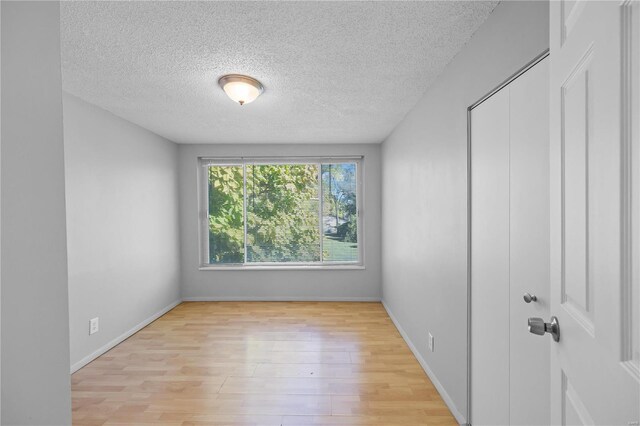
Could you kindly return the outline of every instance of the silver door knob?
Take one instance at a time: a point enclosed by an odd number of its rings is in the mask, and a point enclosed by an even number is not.
[[[523,298],[526,303],[536,302],[537,300],[537,296],[533,295],[532,295],[529,293],[524,293]]]
[[[551,334],[554,341],[558,342],[560,338],[560,330],[558,321],[557,317],[553,316],[552,315],[550,323],[545,323],[542,318],[537,318],[533,317],[528,319],[528,329],[530,333],[538,335],[543,335],[547,333]]]

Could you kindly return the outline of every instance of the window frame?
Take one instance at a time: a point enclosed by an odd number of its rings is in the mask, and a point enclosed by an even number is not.
[[[364,216],[364,156],[337,156],[327,157],[323,156],[277,157],[264,156],[266,157],[198,157],[197,168],[198,214],[199,264],[199,270],[279,270],[296,269],[300,270],[317,269],[365,269]],[[319,209],[320,221],[319,225],[320,239],[320,248],[322,253],[324,236],[322,216],[323,209],[322,164],[339,164],[341,163],[356,163],[356,208],[358,252],[358,260],[349,262],[333,262],[329,261],[307,262],[246,262],[247,231],[246,214],[246,173],[243,173],[243,190],[244,244],[245,262],[241,263],[213,264],[209,263],[209,200],[208,167],[215,166],[277,165],[282,164],[317,164],[320,171],[318,178],[320,204]]]

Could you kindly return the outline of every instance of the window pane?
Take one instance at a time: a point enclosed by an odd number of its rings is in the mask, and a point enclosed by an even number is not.
[[[317,262],[321,261],[320,248],[318,165],[308,164],[257,165],[246,164],[247,180],[247,262]]]
[[[244,263],[244,257],[243,181],[243,166],[210,166],[208,183],[209,187],[209,260],[211,264],[230,263]]]
[[[327,262],[351,262],[358,261],[357,220],[356,179],[356,163],[341,163],[337,164],[322,164],[323,204],[323,259]]]

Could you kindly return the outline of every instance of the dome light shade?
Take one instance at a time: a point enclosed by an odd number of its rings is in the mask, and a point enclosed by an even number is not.
[[[263,85],[257,80],[251,77],[237,74],[230,74],[221,77],[218,81],[219,85],[225,92],[229,98],[241,105],[247,104],[253,102],[264,90]]]

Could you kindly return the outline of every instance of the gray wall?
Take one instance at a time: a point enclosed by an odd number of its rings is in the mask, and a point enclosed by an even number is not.
[[[0,245],[2,293],[2,375],[1,380],[2,424],[69,424],[71,420],[66,236],[65,221],[65,194],[60,60],[59,7],[58,2],[2,2],[1,45],[2,66],[1,193],[1,214],[2,232]]]
[[[65,93],[64,98],[64,114],[69,291],[69,304],[71,363],[74,370],[104,350],[103,348],[180,298],[180,267],[179,262],[177,145],[106,111]],[[100,332],[89,336],[89,319],[100,317]]]
[[[1,311],[1,307],[2,303],[1,302],[2,298],[1,291],[2,286],[1,281],[1,260],[0,262],[0,423],[1,425],[2,413],[2,409],[1,400],[2,402],[1,393],[1,351],[2,353],[1,346],[1,316],[2,318]],[[1,187],[1,157],[2,159],[1,152],[1,136],[0,139],[0,189]],[[1,25],[2,7],[0,7],[0,47],[1,45]],[[0,104],[0,136],[1,134],[1,122],[2,124],[1,115],[1,101]],[[1,227],[2,229],[1,222],[1,212],[0,215],[0,242],[1,240]],[[1,196],[0,199],[0,213],[1,211]],[[0,54],[0,70],[1,68],[1,56]],[[1,97],[1,84],[0,86],[0,99]],[[1,70],[0,73],[1,76]]]
[[[548,47],[548,2],[502,2],[464,48],[447,67],[422,99],[383,144],[383,288],[384,302],[445,392],[445,396],[460,420],[467,415],[467,126],[466,111],[468,107]],[[435,336],[435,352],[429,352],[427,341],[428,331]]]
[[[328,145],[179,145],[182,266],[182,296],[187,299],[256,300],[379,300],[381,296],[380,243],[381,206],[380,193],[380,144],[348,145]],[[317,270],[199,271],[197,176],[197,157],[202,156],[328,156],[333,155],[364,155],[364,206],[363,211],[366,270]]]

